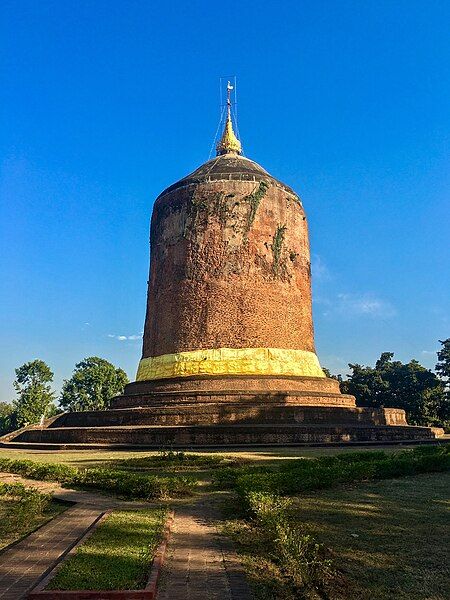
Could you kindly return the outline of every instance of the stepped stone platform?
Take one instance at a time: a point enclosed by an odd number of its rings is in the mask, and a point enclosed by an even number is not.
[[[124,394],[113,399],[109,410],[65,413],[47,420],[43,426],[31,426],[1,438],[2,445],[71,445],[166,447],[253,446],[337,443],[399,443],[413,441],[431,441],[444,432],[436,428],[408,426],[404,410],[392,408],[377,409],[357,407],[354,396],[341,394],[336,379],[309,377],[254,377],[250,376],[218,377],[206,377],[184,378],[132,383],[126,386]]]

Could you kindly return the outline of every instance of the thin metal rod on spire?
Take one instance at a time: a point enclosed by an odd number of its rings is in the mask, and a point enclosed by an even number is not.
[[[231,120],[231,91],[234,89],[229,80],[227,83],[227,119]]]
[[[242,154],[242,146],[239,139],[236,135],[233,129],[233,119],[236,124],[236,130],[237,128],[237,121],[235,113],[233,113],[232,91],[236,95],[236,76],[231,77],[220,77],[220,94],[222,110],[221,115],[220,124],[224,124],[223,134],[219,142],[216,147],[217,156],[228,154],[238,155]],[[226,92],[226,103],[222,105],[223,92],[225,88]],[[226,117],[223,122],[223,115],[226,108]],[[226,80],[226,88],[224,85]]]
[[[221,112],[219,121],[215,134],[210,150],[208,157],[208,160],[211,159],[217,140],[221,125],[222,125],[225,109],[224,105],[221,108]]]

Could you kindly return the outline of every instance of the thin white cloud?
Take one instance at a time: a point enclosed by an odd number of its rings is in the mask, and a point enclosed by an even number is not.
[[[339,293],[334,298],[320,297],[315,300],[316,304],[323,306],[325,309],[322,313],[323,316],[330,317],[337,315],[349,318],[362,317],[366,317],[374,319],[382,319],[391,318],[396,315],[396,311],[392,304],[370,293],[362,293],[358,294],[348,293]]]
[[[311,268],[313,281],[317,282],[321,282],[330,281],[332,277],[331,273],[325,262],[323,260],[318,254],[313,254],[311,258]]]
[[[424,355],[433,355],[433,356],[437,354],[437,351],[422,350],[421,353]]]
[[[337,308],[341,314],[357,316],[368,316],[374,318],[390,318],[395,316],[396,312],[393,306],[388,302],[373,295],[368,293],[362,294],[356,294],[342,293],[337,295],[338,303]]]
[[[139,333],[141,334],[124,335],[110,334],[109,333],[107,337],[118,340],[119,341],[123,341],[132,340],[130,341],[142,339],[142,334],[143,332]]]
[[[347,363],[342,357],[334,355],[320,355],[320,361],[321,365],[329,369],[333,374],[341,373],[341,374],[345,371],[347,367]]]

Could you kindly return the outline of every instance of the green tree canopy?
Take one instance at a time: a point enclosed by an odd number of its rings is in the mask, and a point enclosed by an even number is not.
[[[15,413],[13,405],[9,403],[5,402],[0,402],[0,435],[3,435],[15,429]]]
[[[445,383],[448,388],[450,381],[450,337],[445,340],[439,340],[442,347],[437,353],[438,361],[435,368],[436,372]]]
[[[53,373],[48,365],[43,360],[35,360],[24,364],[15,370],[16,376],[14,383],[14,387],[17,393],[17,398],[13,401],[13,405],[17,426],[20,427],[38,422],[42,416],[49,416],[55,412],[55,406],[53,402],[54,394],[51,389],[50,383],[53,381]]]
[[[438,361],[436,365],[435,370],[442,382],[444,389],[444,395],[443,406],[439,409],[446,417],[446,421],[450,421],[450,338],[443,340],[439,340],[442,347],[437,353]]]
[[[125,372],[121,369],[116,367],[104,359],[96,357],[89,357],[76,364],[72,377],[64,382],[60,399],[60,404],[65,410],[72,411],[102,410],[108,408],[110,400],[115,396],[122,393],[125,385],[128,383],[128,378]]]
[[[378,408],[387,407],[405,409],[410,424],[433,424],[444,423],[449,417],[443,382],[437,376],[434,372],[420,365],[418,361],[412,359],[408,364],[393,360],[394,353],[384,352],[373,367],[356,364],[349,364],[351,371],[349,378],[341,382],[341,391],[355,396],[359,405],[370,406]]]

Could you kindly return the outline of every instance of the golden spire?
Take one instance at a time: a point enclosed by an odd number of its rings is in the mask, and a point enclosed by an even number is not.
[[[242,150],[241,144],[233,130],[231,115],[231,103],[230,94],[233,87],[228,81],[227,86],[227,117],[224,130],[221,139],[216,147],[217,156],[231,153],[232,154],[241,154]]]

